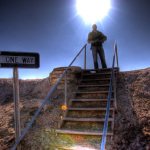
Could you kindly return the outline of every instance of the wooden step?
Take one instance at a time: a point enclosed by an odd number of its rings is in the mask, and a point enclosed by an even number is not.
[[[81,79],[81,81],[80,85],[88,85],[86,84],[91,85],[97,85],[110,84],[110,78],[100,78],[96,79]]]
[[[92,91],[92,90],[85,92],[87,91],[81,90],[83,91],[79,90],[81,91],[74,92],[75,98],[79,99],[83,99],[81,98],[86,99],[107,99],[108,97],[109,91],[94,91],[96,90]],[[114,93],[112,90],[111,98],[113,98]]]
[[[102,78],[100,79],[81,79],[81,81],[87,81],[89,82],[92,81],[90,82],[95,81],[107,81],[111,79],[112,78]]]
[[[101,85],[97,84],[96,85],[90,84],[92,85],[88,84],[89,85],[85,84],[83,86],[83,84],[79,86],[78,87],[77,91],[81,91],[79,92],[84,91],[108,91],[109,89],[109,83],[107,86],[106,84],[104,85],[105,84]]]
[[[78,92],[74,92],[74,94],[102,94],[109,93],[109,91],[86,91],[88,92],[82,91],[76,91]],[[112,92],[113,94],[113,91]]]
[[[72,102],[104,102],[108,101],[108,99],[71,99]],[[115,99],[110,99],[113,101]]]
[[[111,85],[109,84],[102,84],[100,85],[79,85],[78,88],[85,87],[109,87]]]
[[[70,110],[83,111],[95,111],[106,110],[108,108],[73,108],[71,107],[66,109],[69,111]],[[110,110],[114,110],[114,108],[110,108]]]
[[[82,75],[84,76],[94,76],[107,75],[111,75],[111,71],[110,73],[88,73]]]
[[[101,69],[83,69],[83,71],[101,71],[108,70],[112,70],[112,68],[103,68]],[[115,70],[119,68],[118,67],[114,67]]]
[[[77,107],[75,108],[80,108],[80,109],[76,110],[78,109],[72,109],[68,110],[66,116],[63,117],[79,118],[105,118],[106,110],[107,109],[101,110],[103,109],[87,109],[89,110],[85,109],[83,109],[85,110],[81,109],[83,107]],[[111,109],[109,113],[109,118],[113,118],[113,110],[115,109]],[[87,108],[89,108],[88,106]]]
[[[67,130],[58,130],[57,128],[56,133],[67,134],[74,134],[78,135],[76,134],[81,135],[94,135],[99,136],[97,135],[102,136],[103,134],[103,132],[83,132],[79,131]],[[113,132],[107,132],[108,137],[109,136],[112,136],[113,134]]]
[[[105,120],[105,118],[75,118],[67,117],[63,117],[62,120],[65,121],[85,121],[98,122],[104,122]],[[110,118],[107,120],[113,122],[114,120],[114,118]]]

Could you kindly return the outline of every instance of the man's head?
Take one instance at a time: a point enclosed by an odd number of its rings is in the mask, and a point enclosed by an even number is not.
[[[93,24],[92,27],[93,30],[96,30],[97,29],[97,25],[95,24]]]

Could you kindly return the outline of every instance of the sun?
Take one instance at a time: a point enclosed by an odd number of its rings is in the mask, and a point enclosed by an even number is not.
[[[76,6],[78,15],[82,16],[85,22],[92,23],[96,23],[94,22],[100,21],[106,16],[108,12],[111,7],[111,5],[110,0],[76,0]]]

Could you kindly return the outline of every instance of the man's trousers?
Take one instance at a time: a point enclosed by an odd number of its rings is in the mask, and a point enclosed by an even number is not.
[[[101,61],[102,67],[103,68],[107,68],[106,61],[105,62],[105,57],[104,50],[102,46],[91,46],[92,54],[93,55],[94,67],[96,69],[98,69],[98,63],[97,59],[97,55],[98,53]]]

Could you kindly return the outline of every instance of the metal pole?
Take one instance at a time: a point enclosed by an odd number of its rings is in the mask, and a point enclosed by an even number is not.
[[[13,68],[13,86],[14,102],[14,115],[15,131],[15,141],[17,141],[20,136],[21,132],[20,125],[20,109],[19,94],[19,87],[18,72],[18,68]],[[18,145],[17,150],[21,150],[21,145]]]
[[[117,109],[117,104],[116,91],[116,78],[114,74],[114,107],[116,111]]]
[[[103,133],[102,139],[101,146],[100,150],[105,150],[106,138],[107,133],[108,123],[109,112],[111,100],[112,89],[112,85],[114,77],[114,70],[115,56],[115,50],[114,48],[113,62],[112,66],[111,77],[109,91],[108,97],[107,106],[105,117],[105,119]],[[115,44],[116,46],[116,43]]]
[[[84,69],[86,69],[86,44],[85,46],[85,50],[84,63]]]
[[[65,106],[67,106],[67,72],[65,75]]]
[[[118,56],[117,49],[117,42],[115,40],[115,48],[116,56],[117,64],[117,68],[119,68]]]

